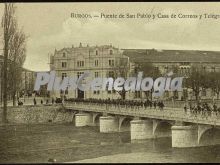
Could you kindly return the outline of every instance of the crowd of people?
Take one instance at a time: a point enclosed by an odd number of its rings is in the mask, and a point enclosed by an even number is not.
[[[120,106],[120,105],[131,108],[137,108],[139,109],[141,107],[147,108],[151,108],[163,110],[165,105],[164,105],[163,101],[152,101],[148,99],[144,101],[140,100],[131,100],[113,99],[93,99],[95,98],[87,99],[74,98],[72,99],[68,99],[65,101],[70,102],[83,102],[99,104],[103,104],[116,106]]]
[[[41,104],[55,104],[64,103],[64,101],[67,103],[80,102],[97,104],[98,105],[103,105],[101,104],[114,106],[116,107],[123,106],[127,108],[132,108],[136,109],[143,108],[147,109],[147,108],[159,110],[164,110],[165,105],[164,105],[163,101],[156,101],[158,100],[152,101],[148,99],[146,100],[132,100],[112,99],[98,99],[92,98],[88,99],[76,98],[69,98],[71,99],[63,98],[65,99],[57,98],[50,98],[50,101],[47,99],[43,101],[41,98],[40,103],[37,103],[36,99],[34,97],[33,101],[34,105]],[[212,104],[205,102],[201,103],[199,103],[191,104],[193,103],[185,104],[184,109],[184,111],[187,115],[188,113],[195,116],[199,115],[204,116],[209,116],[213,114],[217,114],[216,115],[220,114],[220,106],[219,108],[216,104]],[[18,105],[23,105],[23,103],[22,102],[18,100]]]
[[[198,103],[193,105],[191,104],[188,105],[190,106],[185,105],[184,108],[185,113],[186,113],[190,112],[188,113],[195,115],[195,116],[199,115],[204,116],[208,117],[206,116],[211,116],[213,114],[217,115],[220,114],[220,107],[216,107],[218,106],[214,103],[215,104],[209,104],[206,102],[202,103]]]
[[[46,100],[42,99],[38,102],[40,103],[37,102],[36,98],[33,99],[33,103],[34,105],[41,104],[46,104],[53,103],[51,104],[57,103],[61,103],[59,99],[56,99],[56,100],[53,98],[49,99],[47,98]],[[24,104],[19,98],[17,101],[18,106],[22,106]]]
[[[40,104],[45,104],[49,104],[49,99],[46,99],[45,103],[44,102],[42,98],[40,101]],[[51,103],[54,104],[55,103],[59,103],[56,98],[56,100],[55,100],[52,96],[51,101]],[[36,98],[33,99],[34,105],[38,105],[37,104]]]

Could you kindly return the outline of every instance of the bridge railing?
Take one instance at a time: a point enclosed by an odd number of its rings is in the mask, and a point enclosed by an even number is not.
[[[171,120],[176,120],[193,122],[197,123],[200,122],[205,124],[206,123],[219,123],[220,126],[220,114],[217,114],[213,112],[210,115],[194,114],[189,111],[185,112],[183,108],[176,108],[166,107],[162,110],[158,108],[152,108],[141,106],[132,106],[124,105],[104,104],[85,102],[75,102],[73,103],[65,103],[65,106],[70,106],[70,107],[88,111],[103,112],[125,115],[140,116],[147,117],[164,119]]]

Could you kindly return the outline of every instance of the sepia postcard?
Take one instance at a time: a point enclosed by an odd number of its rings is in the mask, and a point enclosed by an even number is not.
[[[145,163],[220,163],[220,2],[55,2],[18,2],[1,2],[0,7],[0,151],[0,164],[11,163]]]

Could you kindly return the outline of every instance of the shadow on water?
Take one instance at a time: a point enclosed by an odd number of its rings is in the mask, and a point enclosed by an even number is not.
[[[27,163],[36,162],[47,162],[49,158],[53,158],[60,162],[71,162],[79,160],[95,158],[103,156],[122,154],[128,154],[130,153],[138,155],[142,152],[143,157],[149,157],[148,159],[158,159],[159,162],[219,162],[220,160],[219,154],[220,148],[219,146],[184,149],[175,149],[171,147],[171,138],[164,138],[147,140],[131,141],[130,138],[130,132],[110,133],[99,133],[99,127],[76,127],[72,124],[59,124],[49,123],[51,124],[25,125],[19,125],[3,127],[0,127],[0,163],[13,163],[17,162],[20,163],[29,162]],[[151,157],[153,153],[154,158]]]

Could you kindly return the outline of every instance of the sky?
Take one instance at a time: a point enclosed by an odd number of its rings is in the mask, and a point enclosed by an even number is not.
[[[102,45],[111,44],[116,47],[123,48],[162,49],[179,49],[202,50],[211,50],[220,51],[220,19],[215,19],[211,18],[207,19],[179,18],[157,18],[153,20],[145,18],[139,19],[108,19],[94,17],[87,19],[71,18],[71,13],[85,13],[93,15],[108,14],[135,14],[140,13],[149,14],[156,14],[160,13],[164,15],[179,14],[190,15],[211,14],[220,15],[220,2],[196,2],[192,3],[188,2],[156,2],[146,3],[142,2],[136,3],[121,2],[89,3],[16,3],[16,15],[19,25],[28,37],[27,42],[27,55],[24,67],[31,70],[38,71],[44,71],[49,70],[49,58],[48,54],[54,53],[55,49],[59,50],[65,47],[79,46],[80,42],[85,45]],[[4,10],[4,4],[0,3],[0,16],[1,18]],[[2,33],[1,28],[0,33]]]

